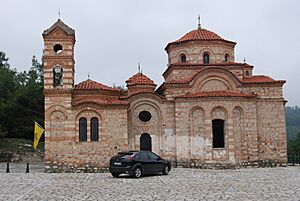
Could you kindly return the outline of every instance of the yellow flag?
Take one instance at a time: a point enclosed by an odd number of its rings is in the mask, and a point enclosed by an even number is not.
[[[36,122],[35,121],[34,134],[34,143],[33,145],[34,147],[35,150],[37,146],[40,139],[40,138],[44,132],[44,129]]]

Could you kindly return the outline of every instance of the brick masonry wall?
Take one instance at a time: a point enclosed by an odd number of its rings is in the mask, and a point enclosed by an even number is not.
[[[259,160],[277,160],[282,162],[286,162],[287,158],[286,131],[284,104],[283,100],[261,100],[257,102],[258,118],[258,130],[259,152]]]
[[[46,131],[46,157],[47,167],[54,169],[53,168],[53,164],[62,164],[60,165],[55,165],[59,167],[78,168],[85,168],[86,166],[98,168],[107,168],[109,164],[109,159],[119,151],[128,149],[127,128],[127,109],[109,108],[99,108],[87,107],[89,108],[70,109],[63,112],[57,111],[51,112],[50,114],[46,111],[47,116],[51,118],[46,120],[46,128],[51,128]],[[90,119],[96,116],[99,120],[99,141],[90,141]],[[79,117],[84,117],[88,119],[87,142],[83,142],[79,141]]]
[[[130,106],[103,105],[99,104],[86,103],[74,106],[71,102],[75,99],[116,99],[119,94],[109,94],[105,91],[92,93],[86,91],[74,92],[74,52],[75,36],[67,34],[58,27],[44,37],[45,52],[43,56],[45,83],[45,147],[46,171],[61,172],[99,172],[108,167],[110,158],[118,152],[130,149],[140,149],[140,138],[143,133],[148,133],[151,137],[153,151],[161,156],[171,160],[172,164],[185,167],[208,168],[233,168],[245,166],[273,166],[286,164],[286,136],[284,103],[282,89],[282,84],[241,84],[232,74],[217,67],[213,71],[212,64],[205,73],[199,73],[189,84],[165,84],[164,98],[153,93],[154,86],[135,86],[130,89],[128,99]],[[193,41],[185,43],[172,45],[168,48],[169,64],[179,63],[180,54],[186,54],[187,62],[191,64],[203,64],[203,53],[210,53],[210,64],[223,63],[225,54],[230,54],[230,61],[234,62],[234,44],[218,41]],[[176,96],[197,93],[201,91],[217,91],[226,90],[258,94],[257,98],[210,97],[204,98],[176,98]],[[197,74],[201,69],[191,65],[186,68],[173,66],[165,75],[166,81],[175,80],[186,80]],[[224,148],[213,148],[213,132],[212,123],[214,119],[224,120]],[[239,79],[244,78],[247,70],[252,76],[252,66],[238,65],[226,66],[226,70],[230,71]],[[63,68],[63,86],[53,87],[53,68],[58,65]],[[93,117],[99,118],[99,141],[91,141],[90,132],[91,134],[90,122]],[[87,119],[87,142],[79,141],[79,120],[82,116]],[[138,118],[140,111],[147,111],[151,113],[151,118],[149,122],[143,122]],[[53,47],[57,44],[62,45],[63,51],[55,54]],[[144,92],[137,94],[131,95],[136,92]]]
[[[243,99],[235,100],[224,99],[220,98],[219,100],[205,99],[201,99],[201,101],[189,100],[180,100],[175,103],[175,108],[177,148],[177,155],[178,161],[198,160],[212,163],[217,161],[222,162],[228,161],[234,163],[244,159],[249,160],[258,160],[257,156],[258,152],[257,143],[256,116],[256,102],[244,100]],[[225,149],[212,149],[212,120],[216,118],[225,120]],[[243,112],[244,118],[242,131],[234,134],[234,112],[237,108]],[[195,136],[194,123],[195,118],[202,118],[195,121],[202,121]],[[237,138],[236,135],[242,136],[242,140],[236,142]],[[193,116],[195,111],[197,111],[196,117]]]
[[[170,64],[180,62],[180,56],[182,53],[186,54],[186,59],[188,63],[203,63],[203,56],[204,52],[208,52],[210,56],[210,63],[219,63],[224,62],[226,52],[230,55],[230,61],[234,61],[234,46],[230,44],[222,42],[212,41],[192,41],[194,42],[190,42],[183,44],[182,44],[175,46],[169,48],[169,62]]]

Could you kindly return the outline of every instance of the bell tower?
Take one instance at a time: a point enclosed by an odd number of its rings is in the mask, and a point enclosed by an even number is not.
[[[63,90],[68,89],[72,89],[74,85],[74,73],[75,71],[74,66],[75,62],[74,57],[75,33],[73,29],[69,27],[59,19],[51,27],[43,32],[44,46],[43,59],[42,57],[44,68],[44,90],[59,89]]]

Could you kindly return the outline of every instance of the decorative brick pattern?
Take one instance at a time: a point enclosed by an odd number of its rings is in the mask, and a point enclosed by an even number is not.
[[[285,81],[273,79],[267,76],[260,76],[252,75],[253,66],[243,63],[235,63],[234,58],[234,47],[236,43],[224,39],[212,32],[202,29],[193,31],[173,43],[169,43],[166,48],[169,58],[169,64],[167,69],[163,74],[165,81],[155,92],[156,84],[148,77],[141,73],[135,74],[126,81],[128,89],[125,94],[121,95],[120,90],[107,86],[95,81],[90,80],[74,85],[74,53],[75,31],[59,20],[43,34],[45,49],[43,57],[45,82],[45,135],[46,151],[45,155],[47,171],[52,172],[100,172],[105,171],[109,164],[109,159],[119,151],[132,149],[137,150],[141,147],[140,137],[144,133],[150,134],[152,151],[170,160],[174,166],[202,168],[228,168],[272,166],[285,166],[287,158],[284,102],[282,87]],[[213,123],[215,119],[224,120],[224,147],[218,148],[213,148]],[[57,87],[53,86],[53,69],[57,64],[63,68],[63,85]],[[87,141],[79,141],[79,120],[82,116],[87,119]],[[94,116],[99,119],[99,141],[91,141],[91,120]],[[139,120],[139,113],[147,110],[151,115],[150,120],[146,122]],[[211,64],[204,65],[202,59],[203,53],[209,53]],[[58,43],[63,46],[63,51],[58,54],[53,51],[53,46]],[[182,53],[186,55],[186,62],[180,62],[179,57]],[[229,54],[230,62],[224,62],[224,54]]]

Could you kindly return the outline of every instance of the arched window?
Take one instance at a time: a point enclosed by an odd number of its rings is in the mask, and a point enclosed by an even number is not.
[[[83,117],[82,116],[79,120],[79,141],[87,141],[87,119]]]
[[[53,86],[55,87],[63,85],[63,70],[60,66],[56,66],[53,70]]]
[[[206,54],[203,54],[203,63],[205,64],[209,64],[210,62],[209,54],[208,53],[204,53]]]
[[[250,76],[250,75],[249,71],[246,71],[246,76]]]
[[[186,55],[185,54],[181,54],[180,57],[180,62],[186,62]]]
[[[98,118],[94,117],[91,119],[91,141],[99,141],[99,123]]]
[[[215,119],[213,120],[212,121],[213,137],[213,148],[223,148],[225,147],[224,132],[224,120],[219,119]]]
[[[226,53],[225,56],[225,62],[229,62],[230,61],[230,57],[228,53]]]

